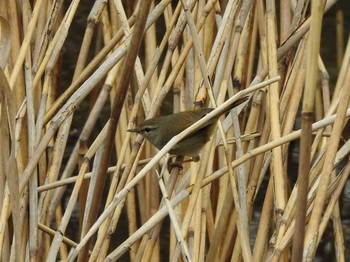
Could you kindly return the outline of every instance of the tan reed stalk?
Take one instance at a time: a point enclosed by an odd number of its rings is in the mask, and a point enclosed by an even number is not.
[[[238,185],[238,189],[240,201],[240,207],[242,210],[242,218],[238,213],[238,223],[244,222],[243,227],[245,240],[240,241],[236,241],[235,246],[234,252],[236,251],[237,257],[240,253],[241,246],[243,248],[243,252],[251,253],[250,248],[249,242],[250,237],[249,228],[249,222],[247,208],[247,199],[246,190],[248,178],[247,175],[249,166],[244,164],[238,167],[237,171]],[[244,153],[242,146],[241,138],[241,133],[239,128],[238,115],[236,110],[234,108],[233,113],[233,127],[234,135],[236,139],[236,158],[239,158]],[[245,21],[242,34],[240,41],[241,46],[247,46],[249,32],[251,31],[251,15],[253,11],[249,9],[248,4],[246,7],[242,6],[250,14]],[[237,57],[237,64],[235,70],[235,78],[237,77],[241,83],[243,76],[237,76],[242,74],[243,73],[237,73],[244,70],[238,68],[241,66],[245,68],[246,65],[242,66],[239,62],[239,57]],[[243,53],[245,57],[247,52],[248,51],[238,49],[237,52],[239,54]],[[247,256],[244,258],[247,259]],[[251,254],[248,255],[251,256]]]
[[[340,69],[336,84],[334,90],[333,94],[336,99],[339,95],[339,92],[344,82],[347,71],[347,67],[346,66],[349,60],[350,60],[350,56],[349,37],[348,40],[346,47],[344,56],[342,61],[342,65]]]
[[[8,230],[5,229],[0,235],[0,243],[2,247],[2,249],[0,252],[1,257],[5,259],[9,259],[10,249],[8,234],[9,234]],[[1,193],[0,195],[3,200],[1,204],[1,211],[3,210],[3,206],[6,204],[5,201],[8,197],[5,197],[5,195],[9,195],[8,194],[5,189],[6,183],[5,177],[1,177],[0,184]],[[2,170],[5,170],[4,162],[2,161],[3,157],[3,150],[1,153],[0,166]],[[6,217],[5,219],[3,215],[0,216],[0,221],[1,225],[7,224],[6,223]],[[1,141],[6,141],[4,134],[2,134],[1,137]],[[1,127],[3,126],[2,124]]]
[[[72,118],[69,118],[60,128],[58,132],[58,137],[56,141],[54,146],[55,150],[52,161],[51,161],[46,179],[46,181],[52,182],[57,180],[59,176],[59,171],[61,167],[64,152],[69,134],[70,125],[72,121]],[[49,207],[50,203],[52,199],[52,191],[48,191],[47,193],[40,196],[40,202],[39,207],[41,212],[42,212],[41,216],[38,216],[41,223],[45,224],[48,222],[47,211]],[[36,190],[37,192],[37,187]]]
[[[38,187],[38,192],[41,193],[41,192],[65,186],[76,182],[77,178],[77,176],[71,176],[73,177],[63,179],[50,183],[45,184]],[[108,168],[108,173],[111,174],[116,170],[116,166],[112,166]],[[92,175],[92,172],[89,172],[85,174],[84,179],[90,179]],[[138,163],[142,164],[141,165],[146,162],[142,161]],[[125,168],[125,166],[121,167],[124,168]]]
[[[207,232],[208,238],[211,239],[214,233],[214,228],[215,230],[214,223],[214,209],[211,198],[207,203],[209,205],[206,207],[207,213]],[[211,192],[213,192],[213,185],[211,185]],[[215,199],[215,196],[214,197]]]
[[[27,108],[28,112],[27,119],[27,125],[23,125],[22,132],[27,132],[25,141],[28,142],[28,146],[21,146],[21,150],[26,150],[29,158],[33,155],[35,147],[36,136],[35,131],[35,94],[33,94],[31,88],[32,88],[31,75],[32,64],[31,61],[31,51],[29,48],[27,52],[24,63],[25,63],[25,82],[27,102]],[[38,244],[39,244],[37,227],[39,215],[38,200],[37,188],[38,186],[38,174],[35,170],[35,174],[28,183],[29,199],[29,232],[31,232],[28,242],[29,248],[29,256],[31,260],[38,260]],[[26,3],[23,6],[23,29],[25,33],[27,30],[27,26],[29,22],[30,14],[29,7]],[[18,226],[20,231],[22,226],[23,221],[17,219]],[[25,248],[21,248],[17,255],[21,257],[22,252],[26,252]],[[19,243],[17,246],[15,243],[16,249],[19,248]],[[19,241],[16,236],[15,241]]]
[[[259,179],[260,181],[262,175],[261,173],[264,159],[265,155],[264,154],[260,154],[255,158],[250,174],[249,182],[247,186],[247,210],[250,220],[252,215],[253,209],[253,205],[256,195],[259,190]],[[269,119],[267,119],[263,130],[261,130],[261,134],[260,139],[257,144],[257,147],[265,144],[268,142],[269,136],[270,127],[269,123]],[[255,99],[252,101],[256,103],[256,100]]]
[[[340,210],[339,201],[334,202],[335,198],[332,198],[333,202],[327,205],[326,211],[328,211],[331,207],[333,210],[331,217],[333,221],[334,232],[335,236],[334,244],[335,244],[337,260],[340,261],[346,261],[345,256],[346,251],[345,253],[344,237],[342,227],[341,217]],[[322,229],[322,225],[328,224],[329,223],[321,223],[321,230],[319,231],[324,232],[326,227]],[[323,233],[320,233],[318,239],[318,243],[320,243]],[[326,215],[324,221],[328,222],[329,218],[330,217]],[[342,186],[338,186],[338,189],[342,190],[344,186],[344,184],[340,185]],[[336,178],[335,177],[335,172],[332,172],[332,179]],[[338,200],[339,198],[339,194],[337,198]],[[344,175],[347,176],[349,175]]]
[[[67,259],[68,255],[68,244],[67,244],[64,242],[65,238],[63,238],[63,242],[61,246],[60,247],[60,257],[62,257],[62,259]],[[62,209],[58,209],[56,213],[56,217],[57,221],[61,221],[59,220],[61,219],[63,214],[62,213]],[[49,247],[50,243],[48,243],[47,246]],[[49,241],[48,242],[51,240],[49,238]]]
[[[201,215],[200,219],[201,221],[201,231],[200,229],[201,234],[199,238],[200,243],[198,249],[199,247],[199,255],[197,261],[205,261],[206,253],[206,245],[207,225],[207,219],[208,221],[207,214],[207,207],[208,203],[210,200],[210,192],[211,186],[209,186],[203,189],[203,199],[199,212]]]
[[[321,94],[322,100],[320,104],[322,104],[323,108],[322,106],[323,113],[328,112],[330,107],[331,101],[331,97],[330,92],[331,92],[329,80],[329,75],[323,62],[321,58],[319,56],[318,62],[320,70],[322,76],[321,79]],[[325,130],[330,132],[331,130],[332,129],[328,128]]]
[[[237,53],[236,57],[236,61],[234,67],[233,73],[233,77],[234,81],[238,81],[238,86],[233,87],[238,88],[242,86],[246,86],[248,82],[244,81],[246,77],[246,68],[248,67],[249,59],[247,59],[248,55],[249,49],[252,46],[251,41],[252,33],[252,29],[254,21],[253,16],[255,9],[252,8],[249,12],[249,14],[246,21],[245,21],[243,29],[242,34],[239,40],[239,44],[236,53]]]
[[[135,193],[136,195],[136,190],[132,190],[129,194],[127,200],[126,208],[128,220],[129,235],[131,235],[137,231],[137,226],[136,201],[137,203],[136,198]],[[138,249],[139,249],[139,243],[137,242],[130,251],[130,259],[131,261],[135,261],[136,254]],[[109,251],[107,250],[103,250],[105,255]],[[102,255],[99,260],[102,261]],[[107,247],[106,243],[104,247]]]
[[[304,55],[305,49],[305,45],[306,41],[301,41],[298,50],[295,55],[293,65],[289,66],[289,71],[286,75],[286,82],[281,99],[280,107],[281,113],[283,117],[283,123],[282,135],[290,133],[293,129],[297,115],[302,93],[304,86],[304,81],[306,73],[306,56]],[[287,159],[289,146],[287,143],[286,145],[282,147],[283,151],[282,152],[284,156],[284,169],[287,173],[288,157]]]
[[[0,60],[0,66],[1,68],[5,68],[7,59],[9,58],[11,47],[11,32],[10,25],[7,20],[2,17],[0,17],[0,23],[2,32],[1,33],[1,47],[0,51],[1,55]]]
[[[221,211],[222,212],[218,213],[218,217],[213,236],[211,239],[216,241],[211,241],[210,244],[208,252],[207,251],[206,261],[214,261],[215,257],[219,256],[218,252],[219,246],[222,243],[219,240],[225,230],[227,230],[227,219],[229,216],[233,202],[233,195],[229,186],[228,188],[225,199],[222,205]]]
[[[291,3],[288,1],[281,1],[280,4],[281,4],[280,9],[280,33],[279,42],[282,43],[289,37],[290,28],[292,19],[292,14]]]
[[[293,242],[292,261],[299,261],[303,259],[303,251],[305,232],[305,227],[307,203],[307,197],[309,182],[308,176],[310,168],[311,152],[311,145],[312,135],[311,126],[313,121],[314,111],[316,86],[318,69],[318,59],[319,53],[322,21],[324,1],[311,1],[311,22],[308,47],[307,73],[306,78],[302,112],[302,121],[300,147],[298,175],[298,188],[297,197],[298,207],[296,210],[296,215],[295,230]]]
[[[55,231],[48,227],[40,223],[38,225],[38,229],[49,235],[54,236],[55,232]],[[72,247],[74,247],[78,244],[76,243],[70,239],[66,237],[63,237],[63,242],[68,245]]]
[[[153,24],[145,34],[145,62],[146,68],[150,67],[153,61],[153,57],[156,55],[157,45],[157,34],[156,36],[157,31],[157,27]],[[150,85],[151,87],[155,87],[157,85],[158,79],[158,75],[154,74],[151,79],[150,81]],[[154,8],[154,3],[152,3],[151,6],[151,10],[155,9]],[[167,6],[171,8],[171,4]],[[149,88],[153,91],[154,88]]]
[[[16,116],[17,117],[16,124],[16,141],[11,141],[17,143],[15,156],[17,160],[16,163],[18,175],[23,172],[24,168],[28,161],[28,139],[27,135],[28,133],[25,116],[22,110],[22,104],[21,100],[25,97],[25,85],[28,80],[29,79],[25,79],[24,70],[18,73],[18,78],[14,80],[13,85],[10,84],[12,91],[14,94],[14,100],[15,110],[18,112]],[[19,59],[20,55],[19,53],[22,46],[19,49],[20,41],[20,35],[27,31],[27,22],[29,18],[32,14],[30,8],[27,7],[27,2],[20,7],[15,4],[9,4],[10,8],[8,11],[9,20],[11,24],[10,28],[11,32],[11,37],[8,39],[12,39],[14,48],[11,52],[11,61],[9,58],[9,69],[15,67],[17,59]],[[22,17],[15,13],[17,8],[22,9]],[[23,219],[25,210],[21,209],[21,220]],[[25,225],[23,221],[18,221],[18,226]],[[8,72],[9,76],[8,78],[10,83],[10,75],[12,71],[10,69]],[[19,27],[13,29],[12,22]],[[22,256],[24,253],[24,246],[22,241]],[[23,51],[28,58],[29,53]],[[27,67],[26,73],[28,73],[28,69]],[[24,23],[23,27],[20,26]],[[12,53],[16,51],[16,54]],[[16,19],[18,21],[13,21]],[[3,68],[5,69],[5,64]]]
[[[9,234],[9,230],[7,229],[8,230],[3,230],[0,235],[0,242],[1,246],[4,246],[4,250],[0,250],[0,255],[5,258],[9,258],[11,253],[10,250],[9,237],[8,239]],[[4,192],[5,194],[2,206],[0,220],[1,225],[6,225],[10,201],[10,198],[8,190],[5,190]],[[1,165],[4,166],[4,164]],[[7,129],[2,129],[5,130]],[[4,141],[6,140],[1,140]],[[7,182],[10,183],[12,182]]]
[[[296,54],[294,63],[289,73],[288,78],[281,100],[281,112],[284,117],[283,128],[282,133],[283,135],[287,134],[291,132],[294,126],[298,108],[300,103],[302,91],[304,86],[304,81],[306,73],[306,66],[305,45],[305,41],[302,41]]]
[[[342,66],[339,73],[333,96],[334,98],[331,105],[325,115],[328,116],[334,113],[339,102],[339,93],[338,93],[345,80],[346,70],[347,70],[347,66],[350,60],[350,43],[348,40],[348,42],[345,53]],[[323,138],[323,134],[324,130],[319,130],[317,133],[312,146],[312,151],[311,156],[313,157],[314,156],[319,144],[321,139]]]
[[[1,104],[1,114],[5,119],[2,118],[1,125],[1,140],[6,145],[1,152],[1,166],[6,178],[7,184],[3,184],[2,187],[4,190],[4,197],[5,201],[3,202],[1,214],[1,223],[3,228],[5,228],[9,206],[9,200],[11,200],[11,209],[14,221],[13,224],[15,234],[14,247],[18,250],[18,254],[12,254],[14,255],[13,259],[19,260],[24,251],[21,246],[21,236],[22,220],[20,210],[20,199],[18,187],[19,183],[19,179],[16,161],[15,125],[15,97],[11,91],[11,89],[6,77],[2,69],[0,69],[0,82],[1,90],[0,88]],[[5,231],[0,234],[0,244],[2,244],[6,233],[9,238],[9,231]],[[4,250],[8,255],[11,252]],[[18,224],[14,223],[18,221]]]
[[[238,235],[236,223],[237,223],[237,214],[234,209],[233,211],[232,209],[228,222],[228,226],[226,238],[224,242],[220,252],[218,255],[219,259],[223,259],[226,257],[230,257],[231,255],[231,261],[235,259],[236,261],[241,258],[241,248],[240,244],[237,244],[237,233]],[[236,248],[232,251],[232,250],[233,248]]]
[[[238,221],[236,222],[241,223],[239,220],[245,221],[244,227],[245,233],[248,237],[248,239],[244,241],[236,241],[235,244],[232,259],[235,257],[239,258],[241,252],[242,244],[249,245],[250,234],[249,233],[249,219],[247,207],[247,196],[246,192],[247,184],[248,165],[242,163],[237,169],[238,189],[240,200],[242,211],[242,219],[238,213]],[[235,108],[233,111],[233,127],[236,145],[236,158],[240,158],[243,154],[241,137],[241,133],[239,129],[239,125],[237,111]],[[250,245],[249,248],[243,246],[243,251],[249,249],[250,249]]]
[[[255,53],[257,48],[258,32],[258,16],[257,14],[258,10],[257,5],[253,5],[252,24],[252,28],[250,34],[250,45],[248,49],[248,55],[247,53],[248,61],[246,71],[245,73],[246,77],[246,82],[242,82],[242,86],[247,86],[252,80],[253,72],[255,64],[254,63],[255,57]]]
[[[151,217],[156,211],[160,201],[159,198],[160,198],[157,176],[151,175],[146,177],[149,186],[147,187],[148,191],[143,197],[149,204],[149,208],[143,206],[139,209],[148,211],[147,218]],[[145,48],[144,46],[145,54],[145,64],[146,68],[152,68],[153,59],[156,55],[157,49],[157,39],[156,30],[157,28],[155,24],[149,28],[145,34]],[[150,86],[149,91],[153,93],[157,85],[158,79],[158,74],[153,74],[150,80],[149,85]],[[160,241],[157,241],[157,245],[156,250],[158,250],[154,253],[153,258],[155,261],[159,261]],[[133,251],[134,256],[130,259],[134,260],[138,250],[136,247]],[[137,230],[136,215],[135,216],[135,225],[134,232]],[[152,2],[151,6],[151,10],[154,9],[154,3]],[[158,72],[158,67],[156,67],[154,72]],[[140,87],[143,80],[144,79],[140,79]],[[149,97],[149,104],[151,99]]]
[[[344,56],[344,18],[343,11],[341,10],[337,10],[336,13],[336,40],[337,64],[338,70],[341,68],[343,56]]]
[[[191,257],[193,261],[198,261],[199,257],[200,247],[200,239],[202,231],[201,211],[201,207],[203,203],[203,190],[201,190],[198,196],[198,200],[197,200],[195,208],[188,231],[189,231],[189,235],[187,239],[187,241],[192,252],[191,253]]]
[[[216,39],[215,39],[213,48],[209,58],[208,64],[209,64],[208,68],[209,74],[214,74],[214,66],[216,66],[215,70],[216,75],[213,87],[214,96],[217,97],[218,103],[221,104],[226,94],[227,93],[223,90],[219,99],[218,95],[220,94],[220,89],[223,76],[225,70],[224,69],[228,56],[230,36],[232,34],[235,9],[231,4],[231,10],[227,8],[224,15],[220,25],[220,29],[223,29],[221,33],[219,32]],[[220,214],[223,202],[226,195],[227,185],[229,182],[229,176],[227,175],[219,180],[219,185],[220,189],[217,203],[217,208],[216,213]],[[221,45],[217,41],[222,37],[222,42],[226,41],[226,43],[222,49],[220,56],[215,54],[213,51],[218,51],[214,44]],[[224,156],[223,152],[219,150],[218,161],[222,162],[221,160]],[[204,91],[203,94],[198,93],[199,98],[204,95]],[[211,71],[211,67],[213,68]]]
[[[50,38],[54,32],[54,23],[59,17],[60,12],[59,11],[60,7],[59,4],[61,4],[57,1],[54,2],[52,7],[48,5],[48,3],[44,1],[42,7],[43,11],[44,10],[38,18],[37,26],[36,31],[37,35],[41,37],[35,37],[35,42],[33,50],[33,71],[36,72],[39,64],[40,64],[44,55]],[[47,23],[47,19],[49,19],[51,23]],[[62,7],[62,2],[61,5]]]
[[[89,185],[89,181],[84,179],[80,190],[79,203],[79,213],[83,214],[85,213],[88,194]],[[87,150],[88,150],[86,141],[81,140],[79,146],[79,157],[77,165],[80,167],[83,165],[84,160],[83,156],[86,154]],[[84,221],[84,216],[79,216],[79,228],[80,230],[82,226]],[[81,230],[78,232],[81,233]]]
[[[263,2],[264,1],[261,0],[257,1],[257,8],[256,6],[257,12],[258,27],[259,35],[259,43],[261,47],[260,46],[259,58],[261,59],[260,63],[262,68],[265,68],[267,65],[267,52],[266,29],[265,16],[266,16]]]
[[[305,252],[305,258],[309,259],[313,258],[316,250],[315,234],[319,224],[323,210],[325,198],[324,194],[327,187],[329,183],[330,175],[332,170],[333,164],[332,166],[339,141],[341,132],[344,124],[345,118],[345,114],[350,97],[350,93],[344,87],[341,92],[342,94],[338,108],[337,113],[338,116],[333,127],[329,143],[327,149],[325,157],[325,163],[322,171],[320,175],[320,184],[318,188],[317,193],[315,200],[315,204],[310,218],[306,235],[304,248]],[[349,71],[346,78],[348,82],[350,75]]]
[[[253,254],[254,261],[259,260],[263,257],[266,258],[267,253],[268,249],[268,231],[270,224],[270,218],[272,217],[273,211],[273,195],[272,191],[273,185],[273,181],[270,177],[268,186],[266,192],[264,201],[261,214],[259,225],[257,233],[256,238]]]
[[[10,19],[11,27],[11,32],[13,44],[13,48],[11,52],[12,64],[13,68],[9,82],[12,89],[16,83],[18,88],[15,89],[16,109],[18,109],[25,95],[25,91],[24,76],[20,70],[24,60],[27,53],[27,49],[30,43],[32,36],[38,17],[41,6],[43,1],[36,2],[32,12],[30,21],[28,25],[27,31],[25,31],[25,36],[23,40],[22,44],[20,44],[20,33],[19,18],[17,12],[17,8],[21,9],[17,5],[16,7],[16,3],[9,3],[8,10],[8,15]],[[23,12],[27,13],[29,10],[25,4],[23,4]]]
[[[339,175],[340,177],[337,187],[330,197],[330,200],[327,207],[325,211],[325,215],[320,226],[320,231],[324,233],[328,221],[330,217],[332,217],[335,229],[335,234],[336,254],[338,261],[346,261],[345,257],[346,251],[345,251],[343,231],[341,227],[341,224],[339,210],[334,210],[334,207],[339,204],[339,197],[349,176],[350,172],[350,167],[349,162],[347,164]],[[322,233],[318,236],[318,243],[320,242]]]
[[[284,250],[285,246],[281,249],[281,245],[285,244],[285,240],[288,236],[289,242],[292,238],[292,234],[291,229],[292,227],[294,231],[294,225],[295,225],[294,221],[296,209],[295,204],[296,206],[297,192],[298,187],[294,187],[288,202],[282,219],[288,228],[286,230],[283,237],[280,241],[276,242],[275,245],[274,255],[278,258],[280,255],[281,250]],[[310,182],[315,176],[315,174],[318,174],[323,163],[322,161],[318,161],[318,164],[314,166],[311,172],[310,177]],[[313,190],[310,190],[311,193],[309,194],[308,199],[308,206],[310,207],[312,199],[313,200],[314,199]]]
[[[274,182],[276,222],[277,227],[284,225],[280,225],[280,218],[285,208],[286,202],[286,176],[283,171],[282,154],[280,147],[275,147],[272,151],[273,158],[272,159],[271,173],[274,178]],[[269,76],[277,75],[277,61],[276,38],[275,40],[276,32],[275,24],[276,20],[275,14],[276,10],[273,1],[267,1],[266,6],[266,21],[267,43],[267,54],[269,69]],[[280,113],[279,108],[279,88],[278,83],[273,83],[269,89],[269,116],[271,119],[271,130],[272,140],[279,139],[281,136]]]

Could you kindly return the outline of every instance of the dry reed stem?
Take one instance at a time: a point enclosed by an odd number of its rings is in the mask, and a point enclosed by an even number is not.
[[[311,19],[308,6],[301,1],[280,3],[280,21],[275,21],[274,1],[268,1],[265,12],[264,1],[189,1],[183,4],[179,1],[176,6],[169,0],[160,1],[154,6],[145,25],[147,29],[142,51],[128,73],[133,74],[126,101],[116,108],[120,114],[117,129],[109,144],[116,154],[116,165],[101,172],[100,166],[103,143],[110,131],[110,121],[99,125],[109,101],[116,93],[117,80],[121,78],[121,62],[130,44],[138,7],[136,3],[100,0],[93,5],[87,18],[85,32],[78,32],[83,41],[77,53],[79,59],[68,63],[75,69],[71,84],[59,81],[61,60],[66,58],[66,50],[75,25],[80,24],[79,11],[86,3],[74,0],[65,13],[63,1],[45,2],[0,2],[1,42],[6,43],[2,49],[0,63],[5,81],[13,83],[10,88],[1,82],[0,109],[1,144],[0,165],[5,176],[0,176],[0,251],[1,260],[52,259],[70,260],[77,256],[79,261],[115,261],[128,251],[131,261],[164,260],[164,249],[170,258],[177,260],[181,251],[193,261],[230,260],[289,260],[298,208],[297,193],[299,183],[282,186],[286,193],[284,213],[277,217],[273,211],[277,208],[275,200],[281,199],[273,188],[277,173],[289,175],[291,142],[300,138],[300,131],[293,131],[306,75],[306,42]],[[345,51],[337,44],[337,56],[339,72],[334,93],[323,54],[315,58],[321,78],[315,93],[315,120],[308,135],[313,144],[306,156],[313,160],[309,174],[310,187],[307,192],[307,224],[312,223],[312,215],[318,206],[324,211],[312,231],[316,235],[314,248],[322,245],[323,236],[332,224],[337,259],[345,260],[345,234],[341,231],[340,195],[349,174],[349,167],[339,171],[340,164],[349,154],[348,142],[343,146],[337,146],[345,125],[332,114],[339,112],[349,115],[343,92],[349,77],[350,41]],[[142,119],[155,116],[169,91],[173,90],[171,101],[173,113],[193,107],[193,102],[221,104],[244,86],[262,82],[268,74],[277,75],[277,64],[280,77],[278,87],[256,91],[250,106],[228,115],[211,143],[202,151],[201,162],[183,164],[184,174],[179,170],[167,173],[165,160],[160,158],[186,133],[174,138],[168,146],[156,154],[154,148],[140,136],[126,132]],[[113,174],[105,187],[106,198],[94,203],[90,200],[101,193],[103,181],[95,175],[99,172]],[[71,239],[82,237],[80,243],[68,242],[72,223],[83,227]],[[79,125],[80,137],[71,145],[78,115],[88,116]],[[127,236],[123,244],[115,244],[114,239],[127,224]],[[158,186],[156,173],[161,166],[165,185]],[[99,210],[103,212],[90,230],[88,224],[95,220],[90,214]],[[268,96],[279,103],[274,110],[265,103]],[[337,23],[337,43],[342,40],[341,18]],[[162,202],[159,187],[163,188],[165,198],[169,198],[167,208]],[[257,235],[247,228],[257,221],[259,225]],[[320,205],[318,192],[323,187],[325,205]],[[87,95],[91,95],[89,113],[80,114],[86,108]],[[281,171],[274,169],[269,177],[270,163],[277,163]],[[324,188],[322,177],[327,170],[329,184]],[[260,217],[256,217],[261,199],[265,199]],[[164,221],[168,213],[172,213],[169,227]],[[226,137],[236,137],[234,144],[226,143]],[[88,245],[89,239],[98,230],[97,238]],[[326,11],[335,1],[326,2]],[[61,96],[58,85],[66,89]],[[224,147],[216,148],[222,138]],[[182,248],[176,248],[178,236]],[[68,184],[75,184],[71,193]],[[242,132],[250,139],[243,140]],[[280,159],[276,162],[276,149]],[[281,133],[276,140],[276,130]],[[336,121],[335,128],[330,125]]]
[[[296,216],[294,240],[292,255],[292,261],[300,261],[303,257],[303,249],[305,233],[305,227],[307,204],[307,198],[309,183],[309,179],[308,177],[311,164],[310,165],[312,132],[311,127],[313,121],[315,106],[316,87],[318,71],[318,61],[320,45],[322,20],[323,15],[324,1],[312,1],[311,6],[311,21],[310,32],[308,40],[309,44],[308,48],[307,73],[305,84],[302,113],[302,122],[300,146],[299,166],[298,173],[298,188],[296,201],[299,203],[299,207],[296,211],[295,217]]]
[[[274,178],[275,205],[275,214],[277,218],[276,224],[277,230],[280,226],[284,227],[280,223],[280,218],[284,211],[286,203],[286,182],[285,180],[286,176],[283,171],[282,152],[280,147],[277,147],[272,150],[272,161],[271,172]],[[275,14],[276,10],[273,1],[267,1],[266,6],[267,53],[269,73],[270,76],[277,74],[277,59],[276,38],[275,40],[276,33],[275,20],[276,22]],[[268,94],[269,96],[268,104],[269,110],[269,116],[271,119],[271,134],[272,140],[280,139],[281,133],[279,102],[279,87],[278,83],[275,83],[270,86]]]
[[[11,36],[11,28],[7,20],[2,17],[0,17],[1,33],[0,45],[1,43],[0,51],[0,66],[3,70],[4,68],[7,60],[11,49],[11,40],[10,42]]]
[[[347,92],[345,88],[341,89],[343,90],[339,105],[337,114],[338,116],[336,120],[332,131],[325,158],[325,163],[322,171],[320,175],[322,178],[319,185],[315,201],[315,205],[312,213],[310,219],[307,231],[305,242],[306,246],[304,247],[305,257],[307,260],[314,256],[316,250],[315,233],[317,235],[316,230],[320,220],[323,209],[325,198],[324,192],[329,183],[330,176],[332,169],[333,165],[331,165],[335,156],[340,136],[340,132],[342,131],[345,119],[345,113],[350,97],[350,92]],[[350,73],[348,73],[346,78],[349,82]]]
[[[22,249],[20,245],[21,233],[21,220],[22,222],[20,211],[19,182],[18,170],[15,157],[16,147],[14,142],[15,130],[15,99],[3,70],[0,67],[0,84],[1,114],[6,119],[2,119],[1,124],[1,141],[8,145],[1,153],[1,166],[6,178],[7,183],[3,180],[2,188],[4,191],[3,196],[5,200],[1,212],[1,219],[2,229],[6,225],[9,209],[8,202],[11,198],[11,208],[15,221],[18,221],[19,225],[15,229],[15,248],[19,249],[19,254],[14,257],[17,261],[22,253]],[[6,231],[5,230],[0,233],[0,244],[2,244],[4,240]]]
[[[14,66],[9,83],[11,87],[13,87],[16,81],[19,74],[19,72],[24,60],[27,53],[27,50],[29,46],[36,24],[38,17],[40,13],[41,6],[43,5],[43,1],[41,0],[36,2],[32,13],[32,16],[28,25],[28,27],[27,32],[20,48],[19,53]]]
[[[337,49],[336,47],[337,55],[337,64],[338,70],[340,69],[344,55],[344,20],[343,11],[341,10],[337,10],[336,17],[336,31],[337,35],[336,39],[336,43]]]

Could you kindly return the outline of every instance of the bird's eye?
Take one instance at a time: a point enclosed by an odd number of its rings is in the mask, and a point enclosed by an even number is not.
[[[151,131],[151,128],[147,127],[146,128],[145,126],[144,131],[147,133]]]

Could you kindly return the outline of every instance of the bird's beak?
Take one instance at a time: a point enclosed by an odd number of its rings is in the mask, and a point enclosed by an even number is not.
[[[136,128],[134,129],[129,129],[126,131],[131,132],[140,133],[140,130]]]

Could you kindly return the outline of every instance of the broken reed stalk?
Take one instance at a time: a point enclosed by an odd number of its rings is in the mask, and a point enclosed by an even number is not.
[[[168,249],[169,257],[176,261],[182,251],[187,260],[233,260],[288,259],[295,226],[296,187],[289,193],[287,176],[290,152],[288,142],[299,137],[300,132],[292,132],[298,112],[305,76],[307,38],[302,38],[310,24],[310,17],[303,22],[307,7],[300,5],[291,7],[287,2],[281,5],[281,18],[278,22],[273,1],[267,1],[266,12],[262,1],[244,1],[241,6],[235,1],[187,2],[187,13],[181,12],[186,5],[171,6],[169,1],[163,0],[153,7],[146,25],[144,51],[133,64],[133,78],[126,102],[119,106],[120,116],[114,139],[108,146],[114,146],[117,159],[110,182],[105,187],[107,197],[93,204],[90,199],[103,190],[97,184],[103,180],[96,177],[101,162],[101,149],[109,127],[109,121],[93,138],[98,122],[109,97],[114,97],[116,84],[121,77],[121,63],[129,45],[135,19],[136,8],[121,5],[120,1],[98,2],[91,9],[79,55],[72,82],[63,94],[56,98],[59,55],[66,40],[79,4],[75,1],[65,14],[59,6],[50,6],[45,2],[36,2],[35,7],[20,6],[22,16],[18,16],[16,2],[1,3],[1,9],[12,14],[8,16],[11,26],[11,56],[5,60],[4,82],[16,83],[16,89],[2,88],[1,139],[18,150],[2,148],[1,165],[7,176],[0,180],[1,206],[1,226],[6,229],[0,232],[1,259],[7,261],[11,257],[11,242],[15,244],[19,257],[29,253],[34,260],[40,257],[56,259],[60,248],[60,259],[68,260],[78,255],[80,260],[104,258],[114,260],[129,250],[131,260],[139,261],[152,259],[158,261],[164,259],[163,250]],[[155,174],[160,156],[149,143],[142,143],[143,139],[126,132],[143,118],[140,107],[148,118],[156,115],[167,93],[173,87],[172,103],[174,112],[193,108],[193,100],[221,104],[243,87],[263,81],[267,74],[277,74],[277,60],[279,64],[280,84],[257,91],[252,98],[252,104],[239,118],[235,115],[222,121],[222,128],[203,152],[199,163],[184,163],[183,175],[165,173],[159,178]],[[324,129],[317,132],[307,156],[319,156],[310,170],[309,198],[305,202],[310,216],[323,200],[319,198],[319,175],[339,163],[333,156],[347,155],[348,150],[345,146],[338,150],[338,139],[343,128],[343,121],[339,119],[334,129],[326,127],[332,138],[324,138]],[[315,112],[317,120],[338,112],[338,117],[345,112],[347,95],[343,87],[349,77],[347,66],[350,52],[348,47],[345,52],[334,94],[335,99],[331,104],[327,69],[319,56],[317,64],[322,73],[322,88],[317,91]],[[329,173],[330,185],[322,189],[325,198],[330,199],[322,219],[312,230],[319,232],[314,247],[318,246],[330,215],[332,214],[338,252],[343,253],[341,223],[337,202],[349,169]],[[89,114],[78,140],[70,154],[67,164],[63,160],[68,149],[76,110],[90,92],[98,97]],[[161,205],[158,180],[165,179],[164,197],[169,196],[168,208],[177,202],[170,224],[176,226],[168,241],[160,231],[168,210]],[[127,211],[128,239],[123,243],[115,247],[112,240],[113,232],[119,233],[123,210]],[[256,201],[257,196],[265,199],[256,236],[248,231],[258,208]],[[79,216],[81,229],[72,243],[66,236],[74,217]],[[89,46],[95,34],[102,45],[93,55]],[[259,132],[252,140],[239,142],[240,132],[248,135]],[[138,160],[154,156],[153,161],[141,170]],[[30,203],[30,219],[25,216],[27,209],[19,209],[19,203]],[[88,213],[104,211],[90,230],[94,219]],[[225,136],[237,136],[234,146],[226,142]],[[10,215],[14,223],[14,236],[8,228]],[[21,231],[27,231],[26,241],[18,241]],[[97,238],[89,247],[88,240],[98,230]],[[61,203],[64,196],[71,199],[63,209]],[[67,191],[67,181],[75,184],[72,192]],[[217,150],[216,145],[221,138],[225,148]],[[28,183],[32,184],[30,198],[26,193]],[[70,179],[77,165],[79,175]],[[79,197],[78,215],[73,214]],[[50,230],[54,223],[58,225],[58,231]],[[335,1],[329,1],[326,7],[327,11]],[[273,167],[268,179],[269,162]],[[175,249],[179,238],[182,248]],[[279,21],[280,32],[274,27]],[[160,29],[163,19],[166,29]],[[235,129],[226,128],[234,123]],[[160,166],[165,167],[167,163],[159,162]],[[331,152],[324,154],[326,146]],[[26,70],[19,70],[24,63]],[[151,229],[151,240],[147,235]],[[36,13],[40,9],[48,11]]]

